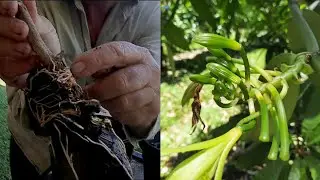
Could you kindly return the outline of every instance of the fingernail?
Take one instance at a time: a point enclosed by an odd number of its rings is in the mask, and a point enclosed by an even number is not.
[[[85,64],[81,62],[77,62],[79,63],[74,63],[76,64],[72,65],[71,70],[73,73],[77,74],[82,72],[85,68]]]

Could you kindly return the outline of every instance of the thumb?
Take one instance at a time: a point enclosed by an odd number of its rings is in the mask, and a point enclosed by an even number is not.
[[[61,52],[61,48],[57,33],[54,27],[50,21],[44,17],[39,15],[38,16],[36,2],[35,0],[23,0],[24,5],[25,5],[28,10],[31,17],[42,39],[54,55],[56,55]]]
[[[26,7],[27,8],[32,19],[35,24],[38,18],[38,14],[37,11],[36,2],[35,0],[24,0],[23,2]]]

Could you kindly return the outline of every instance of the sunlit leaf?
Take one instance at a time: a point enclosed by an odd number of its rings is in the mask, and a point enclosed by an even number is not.
[[[217,160],[225,145],[226,144],[221,144],[209,149],[203,150],[193,155],[185,160],[176,167],[173,171],[171,175],[169,175],[168,180],[194,180],[199,178],[205,173],[209,170],[211,169],[215,162]]]
[[[250,64],[255,65],[261,68],[265,68],[266,64],[266,59],[267,49],[263,48],[259,49],[256,49],[252,51],[251,51],[248,53],[247,54],[249,61]]]

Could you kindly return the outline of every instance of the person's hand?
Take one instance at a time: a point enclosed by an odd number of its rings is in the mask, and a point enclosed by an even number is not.
[[[128,126],[133,134],[138,137],[143,137],[148,132],[155,122],[160,110],[160,67],[146,48],[137,46],[128,42],[112,42],[100,46],[85,53],[77,57],[71,67],[72,72],[76,78],[93,76],[97,79],[91,84],[85,87],[87,92],[90,97],[99,100],[104,107],[110,111],[111,115],[121,122],[123,124]],[[111,68],[116,68],[117,70],[107,75],[103,72]]]
[[[18,1],[0,1],[0,20],[1,24],[0,29],[0,78],[5,81],[5,83],[11,86],[19,87],[21,88],[25,86],[27,74],[30,70],[36,66],[37,58],[34,54],[30,45],[27,40],[27,36],[29,31],[27,24],[23,21],[16,18],[15,17],[18,11]],[[35,1],[23,1],[28,10],[40,34],[46,43],[49,43],[48,48],[55,54],[60,51],[60,46],[58,38],[56,33],[51,23],[46,19],[38,15]]]

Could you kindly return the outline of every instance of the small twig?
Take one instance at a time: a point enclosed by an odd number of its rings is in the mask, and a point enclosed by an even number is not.
[[[52,53],[47,47],[36,28],[36,27],[26,7],[23,3],[19,3],[18,8],[18,18],[24,21],[25,21],[29,28],[28,40],[30,43],[33,50],[39,55],[40,59],[45,66],[50,66],[54,65],[53,63],[53,59],[54,57]]]

